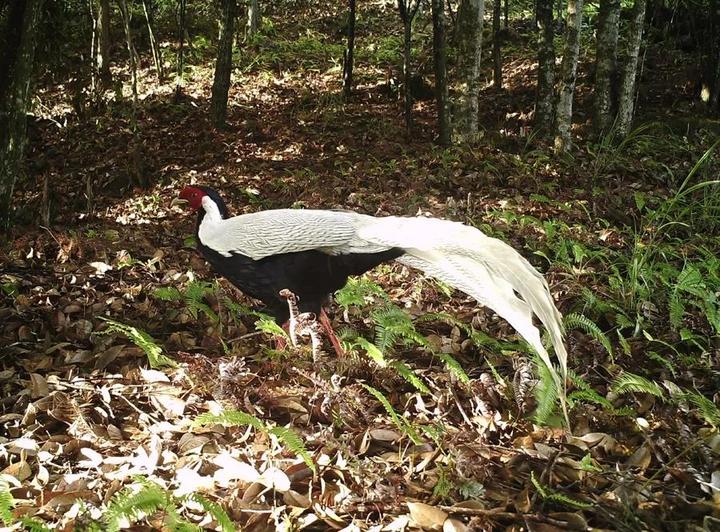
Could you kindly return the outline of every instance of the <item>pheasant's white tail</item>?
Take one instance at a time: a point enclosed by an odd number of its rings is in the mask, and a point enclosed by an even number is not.
[[[382,241],[404,249],[407,253],[397,260],[402,263],[420,270],[475,298],[478,302],[494,311],[509,322],[526,341],[535,349],[545,364],[552,370],[550,358],[540,339],[540,332],[533,322],[533,315],[537,316],[548,331],[564,379],[567,371],[567,354],[563,341],[562,317],[555,305],[544,277],[520,254],[504,242],[487,236],[479,230],[459,223],[429,218],[403,218],[390,217],[375,219],[378,223],[362,232],[364,237],[371,241]]]

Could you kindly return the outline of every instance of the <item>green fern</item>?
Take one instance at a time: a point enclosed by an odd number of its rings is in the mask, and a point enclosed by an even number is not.
[[[182,293],[175,287],[158,287],[152,291],[152,296],[163,301],[179,301],[183,299]]]
[[[417,376],[413,370],[403,362],[394,360],[388,365],[394,369],[408,382],[416,388],[419,392],[423,393],[430,394],[431,392],[427,385],[423,382],[421,378]]]
[[[280,442],[294,453],[302,458],[302,459],[314,473],[316,468],[311,456],[301,439],[296,433],[289,429],[282,427],[269,427],[260,419],[250,414],[236,410],[225,410],[219,414],[205,413],[197,416],[193,422],[194,427],[210,424],[220,424],[226,426],[250,426],[259,431],[276,436]]]
[[[289,337],[287,332],[280,326],[276,322],[274,319],[268,316],[262,315],[255,323],[256,330],[264,333],[284,338],[287,341],[289,341]]]
[[[201,495],[194,493],[186,496],[186,498],[200,505],[217,523],[222,531],[223,532],[235,532],[237,529],[229,516],[223,508],[218,504],[207,499]]]
[[[398,414],[385,396],[378,390],[369,385],[363,384],[363,387],[377,399],[383,406],[395,425],[402,433],[406,435],[416,444],[420,444],[422,440],[420,438],[418,433],[410,423]]]
[[[591,504],[576,500],[565,495],[557,492],[549,487],[543,485],[535,476],[534,471],[531,471],[530,480],[543,500],[552,502],[577,509],[588,509],[594,506]]]
[[[0,519],[6,526],[10,526],[14,521],[12,510],[15,505],[15,500],[10,490],[10,485],[8,481],[5,477],[5,475],[0,475]]]
[[[365,277],[349,278],[347,285],[335,292],[335,300],[343,309],[348,310],[351,306],[364,307],[376,297],[388,301],[389,297],[380,286]]]
[[[571,404],[574,402],[582,401],[596,404],[615,414],[616,410],[611,402],[597,392],[581,377],[571,370],[568,370],[568,376],[572,381],[576,389],[568,396],[568,400]]]
[[[445,353],[435,353],[433,354],[443,361],[447,370],[459,380],[464,384],[468,384],[471,380],[460,364],[457,360],[449,354]]]
[[[614,361],[614,356],[611,343],[607,335],[590,319],[583,315],[575,313],[572,313],[565,316],[563,320],[566,330],[579,329],[589,335],[603,346],[610,356],[611,361]]]
[[[50,532],[52,529],[47,526],[41,521],[39,519],[22,516],[18,521],[22,526],[24,531],[31,532]]]
[[[717,429],[720,425],[720,409],[714,402],[698,392],[689,390],[685,390],[681,396],[698,409],[698,415],[704,419],[706,423]]]
[[[177,363],[163,354],[162,349],[149,334],[133,326],[116,321],[105,317],[99,316],[100,319],[108,323],[106,330],[98,334],[106,334],[119,333],[125,336],[145,353],[152,368],[156,368],[162,366],[177,367]]]
[[[356,338],[354,344],[365,350],[368,356],[377,364],[381,367],[387,367],[388,363],[382,351],[376,346],[366,339],[362,337]]]
[[[628,372],[624,372],[616,378],[611,385],[610,389],[617,395],[622,395],[630,393],[644,393],[652,395],[664,400],[664,393],[658,384],[638,375]]]
[[[540,360],[538,356],[534,356],[534,360],[539,381],[535,389],[535,393],[537,405],[534,417],[538,423],[545,424],[553,414],[560,399],[560,391],[557,385],[557,382],[550,369]]]
[[[250,414],[236,410],[223,410],[220,414],[204,413],[196,417],[193,421],[193,427],[198,427],[211,424],[219,424],[225,426],[250,426],[257,430],[262,431],[266,430],[265,424],[258,418]]]
[[[115,494],[112,499],[103,517],[109,532],[119,532],[121,523],[125,519],[134,522],[145,516],[149,516],[160,510],[164,510],[173,504],[168,493],[157,484],[143,481],[139,490],[135,491],[129,487]]]

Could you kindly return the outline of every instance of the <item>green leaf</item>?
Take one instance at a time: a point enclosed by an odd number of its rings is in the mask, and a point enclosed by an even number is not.
[[[106,334],[119,333],[124,335],[145,353],[152,368],[156,368],[162,366],[177,367],[177,363],[163,354],[162,349],[150,335],[143,331],[134,327],[99,315],[98,318],[108,323],[108,328],[104,331],[96,334]]]

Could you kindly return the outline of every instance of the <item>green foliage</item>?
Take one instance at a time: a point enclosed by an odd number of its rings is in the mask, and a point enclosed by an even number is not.
[[[685,390],[681,396],[697,409],[697,414],[708,424],[715,428],[715,429],[720,428],[720,409],[714,402],[698,392],[690,390]]]
[[[550,368],[540,360],[538,356],[534,356],[534,361],[537,369],[536,371],[539,377],[539,381],[534,390],[537,404],[535,415],[536,421],[541,424],[546,424],[555,411],[560,399],[561,390],[558,388],[557,383]]]
[[[422,441],[414,427],[403,417],[398,414],[385,396],[378,390],[369,385],[363,384],[363,387],[377,399],[383,406],[397,428],[408,437],[416,444],[420,444]]]
[[[534,470],[531,474],[530,478],[533,485],[543,500],[551,502],[576,509],[587,509],[592,508],[592,504],[587,503],[573,499],[552,489],[548,486],[543,485],[535,476]]]
[[[311,456],[300,437],[293,430],[283,427],[269,427],[260,419],[250,414],[236,410],[225,410],[219,414],[204,413],[197,417],[193,422],[193,426],[201,426],[209,424],[219,424],[227,426],[250,426],[256,430],[275,436],[279,441],[292,452],[301,457],[308,467],[315,473],[316,468]]]
[[[644,393],[652,395],[660,399],[664,399],[664,393],[658,384],[638,375],[625,371],[614,380],[611,386],[611,390],[618,395],[622,395],[630,393]]]
[[[610,356],[611,360],[614,360],[614,357],[611,343],[609,339],[593,321],[585,316],[576,313],[572,313],[564,316],[563,322],[566,330],[579,329],[583,331],[597,341],[603,346]]]
[[[218,505],[197,494],[190,494],[186,496],[176,497],[170,492],[158,484],[143,477],[136,477],[134,486],[128,487],[114,495],[103,516],[106,529],[111,532],[119,531],[124,519],[133,523],[161,511],[165,513],[165,524],[169,530],[179,532],[201,531],[200,527],[182,518],[178,508],[187,501],[193,501],[202,507],[218,524],[223,532],[234,532],[236,528],[227,513]]]
[[[376,297],[386,301],[390,299],[380,286],[365,277],[352,277],[344,287],[335,292],[335,302],[347,311],[351,306],[364,307],[375,300]]]
[[[162,349],[149,334],[133,326],[122,323],[105,317],[99,316],[98,318],[109,324],[104,332],[95,334],[108,334],[119,333],[125,336],[145,353],[152,368],[164,366],[176,367],[177,365],[173,360],[163,354]]]
[[[193,280],[185,286],[183,292],[175,287],[162,287],[156,288],[153,292],[153,296],[164,301],[184,301],[192,317],[197,320],[199,313],[205,314],[208,318],[214,322],[218,322],[220,317],[204,302],[205,296],[212,295],[216,292],[216,284],[209,282]]]
[[[12,514],[12,510],[15,505],[15,500],[10,491],[10,485],[4,475],[0,475],[0,520],[7,526],[11,525],[14,521],[14,518]]]

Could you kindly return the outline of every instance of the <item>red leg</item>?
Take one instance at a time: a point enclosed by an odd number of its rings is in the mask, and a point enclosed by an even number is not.
[[[339,340],[335,334],[333,330],[332,325],[324,309],[325,308],[321,308],[319,316],[319,320],[321,325],[325,331],[336,353],[340,357],[345,357],[345,353],[343,349],[340,344]]]

